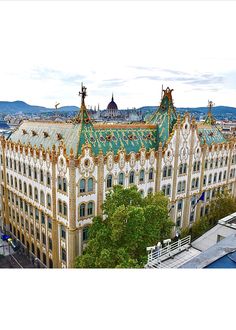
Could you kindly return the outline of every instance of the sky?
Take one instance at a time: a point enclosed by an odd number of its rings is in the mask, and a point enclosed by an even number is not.
[[[113,92],[115,101],[120,109],[139,107],[147,105],[155,106],[160,104],[162,86],[172,88],[175,107],[189,107],[206,106],[210,99],[217,105],[236,106],[236,51],[235,40],[236,22],[235,18],[236,2],[228,1],[164,1],[38,1],[0,1],[0,100],[5,101],[22,100],[30,104],[52,107],[59,101],[61,106],[68,105],[80,105],[79,91],[82,82],[87,88],[86,103],[88,107],[96,107],[99,103],[100,109],[106,108]]]

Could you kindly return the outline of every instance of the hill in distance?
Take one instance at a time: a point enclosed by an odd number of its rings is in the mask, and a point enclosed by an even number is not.
[[[80,108],[76,106],[67,106],[59,107],[56,111],[55,108],[50,108],[34,105],[30,105],[22,101],[16,101],[12,102],[6,101],[0,101],[0,113],[13,115],[18,113],[29,114],[35,114],[53,112],[57,111],[58,112],[77,112]],[[236,117],[236,108],[227,106],[215,106],[212,111],[214,115],[219,116],[219,115],[224,116],[224,114],[231,115]],[[191,108],[190,107],[186,108],[177,108],[177,111],[183,112],[198,113],[207,113],[208,109],[207,107],[195,107]],[[143,114],[153,113],[157,108],[157,106],[144,106],[137,109],[139,111]]]
[[[52,112],[56,111],[61,112],[65,112],[78,111],[79,109],[78,107],[74,106],[65,106],[61,107],[56,110],[53,108],[41,107],[43,106],[30,105],[22,101],[16,101],[12,102],[4,101],[0,101],[0,113],[9,114],[15,114],[21,112],[25,114],[34,114],[48,112]]]

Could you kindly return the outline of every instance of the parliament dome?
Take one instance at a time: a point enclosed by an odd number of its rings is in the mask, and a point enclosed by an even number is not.
[[[112,98],[110,103],[108,104],[107,109],[108,110],[118,110],[117,104],[114,102],[113,94],[112,93]]]

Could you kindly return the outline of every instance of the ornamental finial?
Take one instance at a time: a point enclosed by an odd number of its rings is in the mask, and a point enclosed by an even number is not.
[[[79,96],[81,96],[81,105],[85,105],[85,98],[87,95],[86,91],[87,89],[84,85],[83,87],[83,83],[81,83],[81,91],[79,92]]]

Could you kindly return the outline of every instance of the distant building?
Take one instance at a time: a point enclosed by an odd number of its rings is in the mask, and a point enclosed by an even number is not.
[[[86,245],[88,228],[94,216],[102,214],[102,205],[106,197],[106,193],[112,189],[113,185],[119,184],[125,187],[137,185],[141,195],[146,196],[160,190],[169,198],[171,209],[170,214],[177,228],[185,227],[209,211],[209,202],[215,195],[217,191],[228,189],[234,196],[236,192],[235,178],[236,166],[236,138],[226,139],[215,125],[210,106],[208,115],[203,123],[198,123],[186,113],[182,119],[177,115],[172,98],[172,89],[164,89],[160,105],[147,123],[108,122],[102,123],[92,122],[85,105],[86,89],[83,85],[80,93],[82,98],[80,111],[71,123],[64,123],[53,121],[24,121],[7,139],[1,136],[0,145],[1,174],[0,178],[3,227],[21,241],[25,247],[48,267],[73,267],[76,256],[81,254]],[[204,201],[196,203],[204,191],[205,193]],[[111,114],[116,115],[115,106],[112,102]]]

